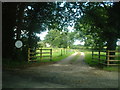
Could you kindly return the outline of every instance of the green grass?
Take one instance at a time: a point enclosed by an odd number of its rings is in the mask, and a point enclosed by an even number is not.
[[[118,68],[118,66],[106,66],[98,64],[99,61],[96,59],[93,61],[92,58],[92,52],[90,51],[86,51],[88,50],[82,52],[86,53],[85,54],[85,62],[91,66],[100,68],[101,69],[108,71],[119,71]],[[103,57],[105,56],[101,57],[101,59],[105,59],[105,57]],[[102,55],[105,55],[105,53],[101,53]],[[120,60],[120,58],[117,59]],[[97,54],[97,53],[96,52],[96,54]],[[96,57],[97,59],[97,56]]]
[[[119,68],[114,66],[110,66],[112,67],[103,67],[103,70],[110,71],[119,71],[120,72]]]
[[[42,59],[39,58],[41,57],[39,57],[34,60],[37,60],[37,62],[50,62],[55,62],[65,58],[70,55],[74,53],[76,51],[74,50],[67,49],[67,50],[62,49],[62,52],[60,48],[53,48],[52,51],[52,60],[50,61],[50,59],[49,61],[50,57],[42,57]],[[49,56],[51,54],[43,54],[43,56]],[[40,56],[40,54],[35,55],[38,56]],[[48,51],[42,51],[45,52],[50,52]],[[43,60],[46,59],[48,60]]]
[[[98,60],[93,61],[92,56],[92,52],[90,51],[84,51],[85,55],[85,62],[91,66],[97,66],[98,64]]]

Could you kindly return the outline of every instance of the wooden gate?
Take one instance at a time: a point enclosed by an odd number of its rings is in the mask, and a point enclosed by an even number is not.
[[[111,66],[116,65],[120,65],[120,51],[115,51],[107,50],[101,51],[95,50],[97,51],[93,50],[92,53],[92,57],[93,61],[97,62],[104,65]],[[111,52],[114,52],[116,54],[114,55],[110,55]],[[113,59],[115,60],[111,60],[111,57],[115,58]],[[112,62],[114,63],[111,63]]]
[[[28,61],[32,61],[45,60],[52,60],[52,49],[36,49],[34,50],[29,48],[28,51]]]

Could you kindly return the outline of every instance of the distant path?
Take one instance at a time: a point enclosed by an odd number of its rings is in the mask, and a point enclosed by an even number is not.
[[[12,71],[3,72],[3,87],[10,88],[117,88],[118,86],[118,72],[110,72],[91,67],[84,62],[84,58],[85,56],[83,52],[78,53],[77,51],[76,53],[75,53],[67,58],[54,64],[47,65],[34,67],[31,67],[27,69],[23,70],[17,70],[12,72]],[[76,55],[79,55],[79,57],[71,63],[71,62]]]

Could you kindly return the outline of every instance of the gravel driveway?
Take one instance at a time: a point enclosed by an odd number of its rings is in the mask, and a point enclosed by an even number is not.
[[[92,67],[91,67],[84,62],[84,56],[85,56],[83,52],[79,53],[77,52],[67,58],[63,60],[53,64],[39,66],[35,67],[31,67],[23,70],[7,71],[3,71],[3,88],[118,88],[118,72],[110,72],[102,70]],[[78,55],[81,55],[73,62],[71,62],[76,55],[80,54]]]

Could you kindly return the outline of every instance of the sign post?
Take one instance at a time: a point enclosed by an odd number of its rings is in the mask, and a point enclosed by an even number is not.
[[[15,43],[16,49],[17,47],[16,52],[17,56],[17,60],[20,61],[22,60],[22,54],[21,56],[22,52],[20,51],[22,46],[23,46],[23,44],[21,40],[17,40]]]

